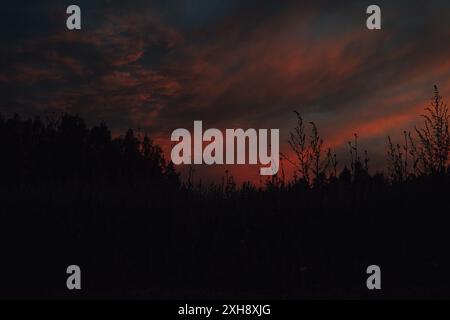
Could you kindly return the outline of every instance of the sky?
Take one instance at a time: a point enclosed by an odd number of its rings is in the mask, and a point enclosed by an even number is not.
[[[127,128],[133,128],[149,134],[165,151],[166,157],[170,158],[170,134],[177,128],[193,129],[193,120],[202,120],[204,128],[280,128],[281,151],[289,155],[287,139],[296,122],[293,110],[297,110],[305,119],[316,123],[326,146],[336,152],[341,166],[349,162],[347,142],[358,132],[360,149],[368,149],[372,172],[385,168],[385,153],[388,134],[398,140],[404,130],[411,130],[422,121],[419,116],[428,105],[436,83],[445,99],[450,96],[450,2],[442,0],[414,1],[301,1],[211,0],[121,1],[117,0],[89,1],[16,1],[3,2],[0,25],[0,112],[9,115],[15,112],[26,117],[56,111],[62,111],[82,115],[91,126],[105,120],[115,135],[123,134]],[[195,169],[198,179],[218,180],[228,168],[238,181],[259,179],[259,165],[253,166],[200,166]],[[66,29],[66,7],[72,4],[80,5],[82,15],[82,30],[70,31]],[[366,8],[373,3],[379,5],[382,13],[382,30],[366,29]],[[293,172],[287,163],[285,172]]]

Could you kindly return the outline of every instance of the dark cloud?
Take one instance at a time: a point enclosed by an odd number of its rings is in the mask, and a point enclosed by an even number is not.
[[[293,124],[292,110],[297,109],[308,119],[317,121],[330,145],[339,149],[357,130],[368,147],[374,148],[374,159],[381,159],[385,135],[403,131],[400,127],[411,126],[417,114],[428,100],[433,84],[440,84],[443,96],[450,96],[450,2],[433,0],[420,4],[407,1],[379,1],[383,17],[383,31],[368,31],[365,27],[365,8],[372,3],[365,1],[319,1],[302,3],[298,1],[192,1],[184,0],[162,1],[78,1],[82,9],[83,31],[71,32],[65,29],[65,9],[69,1],[49,1],[30,2],[15,1],[4,6],[5,17],[0,24],[2,29],[0,49],[0,107],[3,113],[18,112],[27,115],[53,110],[64,110],[81,114],[91,121],[106,120],[117,133],[128,127],[140,127],[154,135],[164,146],[173,128],[192,126],[193,120],[203,120],[206,126],[223,128],[239,126],[280,128],[283,141]]]

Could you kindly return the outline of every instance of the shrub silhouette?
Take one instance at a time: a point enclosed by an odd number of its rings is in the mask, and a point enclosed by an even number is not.
[[[324,154],[323,145],[323,140],[320,136],[317,127],[314,122],[310,122],[311,130],[309,137],[307,135],[303,119],[297,111],[294,111],[297,118],[297,124],[293,132],[290,132],[289,143],[291,149],[296,156],[296,160],[289,159],[286,155],[282,154],[282,158],[286,160],[296,168],[296,172],[295,179],[297,179],[297,173],[300,175],[299,179],[309,186],[310,184],[319,185],[325,182],[326,171],[336,158],[335,156],[331,156],[331,150],[328,150],[328,154]],[[334,169],[336,169],[337,161],[334,165]]]
[[[419,138],[420,146],[417,152],[417,156],[422,167],[422,171],[426,173],[437,174],[443,174],[447,168],[449,156],[450,145],[449,120],[448,107],[443,101],[439,93],[437,86],[435,86],[434,98],[432,101],[431,106],[424,109],[429,113],[422,115],[424,122],[424,127],[419,129],[415,129]]]
[[[425,108],[426,114],[421,115],[424,120],[423,126],[415,129],[417,137],[413,137],[411,133],[404,131],[404,141],[403,145],[393,143],[390,136],[388,138],[388,174],[391,180],[398,182],[402,181],[413,175],[417,176],[424,175],[444,175],[448,169],[450,146],[449,119],[448,108],[439,92],[437,86],[434,86],[434,96],[429,107]],[[410,172],[408,155],[412,160],[412,164],[413,171]]]

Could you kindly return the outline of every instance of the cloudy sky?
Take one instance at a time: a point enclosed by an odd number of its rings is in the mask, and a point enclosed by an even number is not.
[[[327,146],[336,150],[342,164],[349,162],[346,145],[356,131],[359,135],[361,148],[369,150],[372,171],[384,168],[385,148],[388,134],[396,137],[420,122],[419,115],[429,102],[436,83],[444,97],[450,97],[450,2],[445,0],[411,1],[376,1],[382,10],[382,31],[370,31],[365,28],[366,9],[373,1],[273,1],[239,0],[93,1],[16,1],[3,2],[0,38],[0,112],[8,115],[14,112],[27,116],[58,110],[79,114],[91,124],[105,121],[116,135],[130,127],[148,132],[170,155],[170,133],[177,128],[192,128],[194,120],[202,120],[205,128],[280,128],[282,152],[287,153],[287,137],[295,122],[292,111],[297,109],[306,120],[316,122]],[[66,7],[71,4],[80,5],[82,12],[82,31],[66,30]],[[231,169],[238,179],[256,179],[260,166]],[[212,169],[199,168],[199,176],[221,176],[225,167]]]

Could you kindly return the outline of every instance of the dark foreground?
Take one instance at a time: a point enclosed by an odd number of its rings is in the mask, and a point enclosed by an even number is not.
[[[262,190],[248,184],[238,188],[229,176],[221,185],[203,187],[182,184],[172,166],[165,162],[159,149],[148,140],[138,140],[131,132],[119,139],[112,139],[105,125],[89,129],[75,118],[68,117],[53,128],[32,121],[2,120],[2,150],[8,150],[1,158],[0,215],[1,277],[0,298],[141,298],[152,299],[221,298],[229,299],[250,298],[292,299],[307,298],[450,298],[450,222],[449,173],[415,176],[399,182],[388,181],[383,175],[369,175],[365,170],[345,171],[309,187],[301,179],[289,184],[274,178]],[[66,289],[66,267],[74,263],[82,268],[82,291],[73,292]],[[380,265],[382,273],[382,290],[375,293],[366,289],[366,267],[373,264]]]

